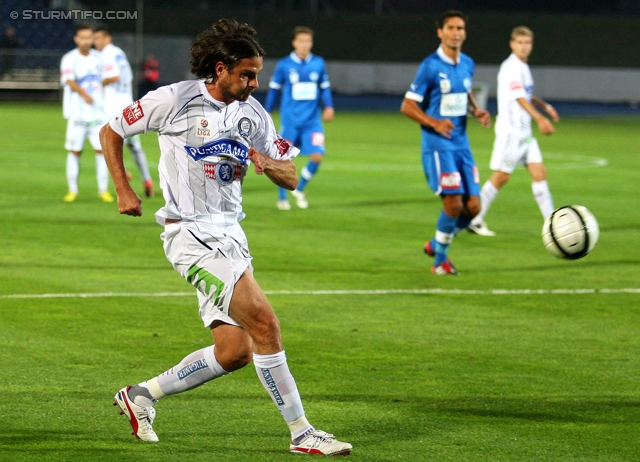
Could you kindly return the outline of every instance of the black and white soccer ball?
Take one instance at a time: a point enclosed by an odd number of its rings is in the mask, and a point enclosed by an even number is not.
[[[547,250],[557,257],[569,259],[578,259],[587,255],[595,246],[599,237],[599,227],[596,218],[587,208],[577,205],[558,207],[545,221],[542,230],[542,240]]]

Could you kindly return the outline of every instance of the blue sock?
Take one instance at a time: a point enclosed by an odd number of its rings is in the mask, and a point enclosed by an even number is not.
[[[471,222],[471,219],[466,216],[467,215],[461,214],[458,218],[455,228],[454,233],[456,236],[467,228]]]
[[[315,162],[310,160],[304,168],[302,169],[298,185],[296,189],[299,191],[303,191],[307,184],[313,177],[316,173],[319,168],[320,163]]]
[[[435,239],[432,243],[435,251],[435,259],[434,266],[438,266],[448,260],[448,249],[454,236],[454,231],[459,217],[449,217],[442,210],[437,222],[437,227]]]
[[[279,187],[278,188],[278,194],[279,200],[287,200],[287,191],[285,188]]]

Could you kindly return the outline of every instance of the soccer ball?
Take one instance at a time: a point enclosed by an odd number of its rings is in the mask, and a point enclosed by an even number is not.
[[[596,218],[587,208],[577,205],[558,207],[545,221],[542,230],[542,240],[547,250],[557,257],[569,259],[578,259],[587,255],[595,246],[599,237],[599,227]]]

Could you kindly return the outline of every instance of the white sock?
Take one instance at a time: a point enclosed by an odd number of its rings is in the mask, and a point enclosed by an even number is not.
[[[148,166],[146,155],[142,147],[138,136],[126,139],[126,142],[131,152],[133,158],[145,182],[151,180],[151,178]]]
[[[129,393],[130,398],[137,404],[147,406],[151,405],[164,396],[171,395],[186,391],[200,386],[209,381],[228,374],[217,361],[214,352],[214,346],[209,346],[188,355],[177,365],[168,370],[156,377],[145,382],[140,383],[135,387],[143,387],[147,389],[149,393],[146,398],[151,398],[151,401],[142,401],[143,404],[137,401],[138,397],[136,392],[132,388]]]
[[[98,188],[100,195],[108,190],[108,184],[109,174],[107,165],[103,154],[96,154],[96,175],[98,184]]]
[[[542,214],[544,219],[545,219],[554,211],[554,207],[552,197],[546,180],[542,180],[544,181],[532,182],[532,192]]]
[[[78,194],[78,181],[80,165],[79,162],[79,158],[80,157],[68,152],[66,163],[66,173],[68,185],[68,190],[73,193]]]
[[[489,179],[484,184],[481,190],[481,210],[472,221],[472,224],[477,225],[481,224],[484,220],[484,218],[496,197],[499,191],[493,184]]]
[[[290,372],[287,364],[284,350],[278,353],[267,355],[260,355],[254,353],[253,358],[255,367],[258,375],[264,387],[269,393],[288,426],[291,432],[292,441],[314,428],[309,423],[305,416],[304,411],[295,381]]]

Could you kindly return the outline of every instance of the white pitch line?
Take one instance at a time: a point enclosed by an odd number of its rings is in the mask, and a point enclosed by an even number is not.
[[[434,289],[389,289],[367,290],[266,290],[264,294],[271,295],[374,295],[407,294],[456,295],[531,295],[560,294],[565,295],[600,294],[618,294],[623,293],[640,294],[640,288],[632,288],[610,289],[606,288],[598,289],[520,289],[513,290],[505,289],[476,290],[446,289],[432,288]],[[167,292],[145,293],[110,293],[87,293],[13,294],[0,295],[0,299],[35,299],[58,298],[88,298],[111,297],[174,297],[193,296],[195,292]]]

